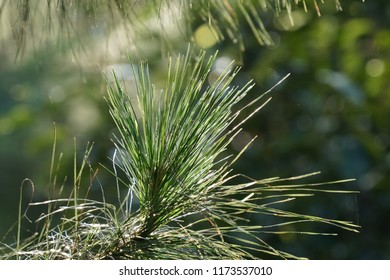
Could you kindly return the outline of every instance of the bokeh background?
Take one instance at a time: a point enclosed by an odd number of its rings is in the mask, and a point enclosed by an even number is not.
[[[270,236],[268,241],[277,248],[313,259],[390,259],[390,3],[384,0],[370,1],[347,0],[342,2],[343,11],[337,11],[333,1],[320,5],[321,18],[310,4],[306,13],[300,6],[291,13],[266,11],[259,12],[274,44],[262,47],[244,20],[239,29],[245,49],[232,39],[217,40],[199,12],[193,8],[184,18],[174,5],[168,5],[156,17],[148,6],[136,5],[137,19],[131,22],[133,29],[126,28],[119,15],[93,11],[93,5],[83,7],[83,16],[67,19],[78,27],[62,26],[62,20],[53,19],[52,28],[46,29],[48,17],[42,13],[41,19],[34,19],[34,30],[17,30],[11,23],[24,15],[8,13],[6,7],[0,11],[0,236],[4,236],[3,242],[14,242],[20,192],[25,207],[30,200],[39,201],[49,198],[50,172],[53,144],[56,139],[55,164],[61,157],[60,166],[57,172],[58,184],[64,186],[64,194],[72,187],[74,149],[80,161],[88,142],[95,143],[90,158],[90,165],[99,170],[99,186],[92,186],[90,196],[99,198],[102,185],[108,200],[115,197],[115,184],[111,175],[102,166],[111,166],[109,158],[113,153],[112,134],[116,131],[107,110],[103,73],[108,73],[113,69],[121,72],[130,85],[132,81],[128,57],[149,61],[154,80],[159,84],[166,71],[166,53],[186,51],[189,38],[196,45],[211,51],[220,50],[215,69],[216,73],[233,59],[242,69],[236,83],[243,84],[252,78],[257,84],[250,94],[252,98],[266,91],[290,72],[291,76],[271,93],[272,101],[246,124],[230,148],[232,152],[237,152],[255,135],[260,136],[235,165],[236,171],[255,178],[286,177],[318,171],[322,173],[306,182],[316,182],[352,178],[357,181],[337,186],[338,189],[357,190],[360,194],[318,194],[313,198],[303,199],[289,205],[294,211],[353,221],[362,227],[359,234],[326,227],[319,230],[337,232],[338,236],[314,236],[292,235]],[[28,218],[38,217],[43,209],[37,207],[29,209]],[[25,223],[25,237],[34,229],[34,224]],[[33,196],[28,182],[22,182],[27,177],[35,184]]]

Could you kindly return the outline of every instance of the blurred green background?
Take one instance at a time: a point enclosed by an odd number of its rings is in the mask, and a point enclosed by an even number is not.
[[[6,235],[4,242],[15,241],[14,232],[7,233],[17,219],[19,194],[23,179],[30,178],[35,186],[33,198],[27,183],[23,189],[24,208],[30,199],[40,201],[48,198],[54,129],[57,137],[56,158],[63,152],[61,163],[58,173],[58,184],[64,183],[65,193],[72,185],[74,137],[77,141],[77,154],[80,161],[88,141],[95,143],[90,159],[91,166],[99,169],[99,184],[92,184],[90,194],[99,199],[102,185],[108,199],[114,199],[116,191],[112,176],[99,165],[111,166],[109,158],[113,154],[112,133],[116,131],[107,111],[103,73],[109,73],[111,69],[121,71],[131,87],[128,55],[149,61],[157,85],[166,71],[166,53],[184,51],[188,44],[184,29],[188,27],[192,32],[189,36],[197,46],[220,51],[215,68],[216,73],[234,59],[242,68],[236,83],[243,84],[252,78],[257,85],[250,94],[252,98],[266,91],[287,74],[292,75],[271,93],[272,101],[244,126],[244,130],[231,145],[231,150],[237,153],[254,134],[260,136],[236,164],[236,171],[258,179],[276,176],[285,177],[320,171],[320,175],[306,181],[313,182],[355,178],[354,182],[335,187],[350,190],[358,190],[361,194],[335,195],[319,194],[312,198],[303,199],[289,205],[295,211],[338,219],[351,220],[362,227],[359,234],[318,226],[320,230],[337,232],[338,236],[310,236],[292,235],[270,236],[267,241],[279,249],[314,259],[390,259],[390,98],[390,5],[388,1],[342,1],[343,11],[336,11],[333,0],[320,5],[322,16],[318,17],[315,9],[295,9],[291,15],[294,21],[293,27],[287,13],[261,12],[261,17],[274,42],[273,46],[260,46],[248,24],[240,24],[239,29],[245,48],[243,52],[233,40],[217,41],[194,8],[190,17],[176,17],[175,5],[167,5],[163,25],[159,25],[148,7],[138,7],[136,27],[130,31],[111,19],[108,14],[96,14],[92,25],[89,13],[94,6],[85,6],[84,17],[77,18],[77,34],[57,23],[63,33],[39,27],[24,38],[9,22],[20,17],[2,11],[0,50],[0,236]],[[42,209],[32,208],[27,217],[38,217]],[[25,223],[26,237],[35,225]],[[149,32],[135,32],[144,25]],[[38,20],[33,24],[46,26]]]

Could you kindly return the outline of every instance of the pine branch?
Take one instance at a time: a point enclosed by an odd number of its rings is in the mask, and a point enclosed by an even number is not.
[[[71,0],[51,1],[36,1],[20,0],[10,1],[4,0],[0,6],[0,21],[3,26],[8,26],[17,45],[16,57],[22,56],[25,51],[38,50],[50,43],[58,44],[64,48],[75,50],[80,49],[85,54],[97,37],[107,38],[121,28],[125,30],[128,42],[142,55],[142,47],[138,46],[140,38],[156,38],[164,43],[173,52],[172,40],[179,32],[185,42],[193,37],[193,28],[199,26],[200,23],[208,25],[212,30],[218,41],[229,40],[238,45],[242,52],[245,48],[241,30],[243,26],[248,26],[260,45],[272,45],[272,40],[263,21],[266,14],[277,15],[283,11],[287,12],[292,22],[291,12],[295,9],[313,10],[320,16],[322,1],[288,0],[237,1],[215,0],[185,1],[187,0],[163,1],[150,0],[146,1],[132,0],[123,0],[109,1],[97,0],[77,1]],[[335,0],[335,6],[337,10],[341,10],[341,4],[339,0]],[[0,36],[8,36],[7,32],[2,30]],[[167,26],[176,26],[171,31]]]
[[[110,113],[119,132],[114,138],[116,150],[113,159],[113,168],[108,168],[113,175],[119,191],[125,188],[127,195],[115,205],[100,201],[80,197],[81,175],[89,166],[91,179],[89,186],[98,179],[87,158],[92,148],[88,147],[78,172],[75,164],[74,192],[69,199],[51,199],[30,205],[48,205],[48,211],[35,222],[44,224],[42,231],[25,240],[18,240],[16,245],[0,249],[5,252],[0,258],[43,259],[252,259],[261,257],[300,258],[282,251],[265,241],[266,235],[285,234],[331,235],[332,233],[300,229],[302,224],[323,224],[336,228],[356,232],[359,227],[350,222],[292,212],[288,210],[288,202],[313,196],[317,193],[352,193],[347,191],[334,189],[330,186],[348,181],[348,180],[320,183],[291,183],[317,174],[309,174],[287,178],[254,179],[232,172],[232,165],[248,146],[235,157],[222,156],[239,131],[241,126],[268,101],[267,92],[246,104],[240,104],[253,85],[252,81],[240,88],[234,85],[234,79],[240,71],[229,65],[211,85],[207,79],[214,64],[217,54],[207,57],[205,50],[195,53],[189,48],[186,54],[169,60],[165,89],[157,90],[150,77],[147,64],[134,65],[133,70],[137,88],[137,102],[133,102],[117,73],[113,72],[113,82],[107,79],[107,99]],[[245,110],[252,110],[248,117],[238,123],[238,117]],[[256,225],[248,218],[248,214],[256,218]],[[122,170],[126,177],[119,177],[117,170]],[[53,223],[55,216],[60,218],[60,224]],[[283,230],[284,226],[293,226],[294,230]],[[140,204],[138,209],[134,208],[135,200]],[[113,184],[100,187],[112,188]],[[241,179],[241,184],[232,182]],[[272,216],[271,222],[265,222]]]

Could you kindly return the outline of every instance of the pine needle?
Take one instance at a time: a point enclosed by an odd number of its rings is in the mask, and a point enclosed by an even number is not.
[[[336,193],[350,193],[343,190],[335,190],[329,186],[346,182],[346,180],[321,183],[290,183],[318,174],[314,173],[287,178],[277,178],[253,179],[243,175],[233,174],[232,165],[242,153],[232,157],[220,157],[248,119],[238,123],[237,119],[243,109],[252,111],[251,116],[264,106],[263,95],[244,104],[240,102],[253,87],[252,81],[240,88],[233,84],[239,69],[228,68],[210,85],[207,79],[218,53],[208,56],[205,51],[195,52],[190,47],[186,54],[169,59],[165,89],[158,93],[151,79],[147,64],[143,63],[133,66],[138,102],[133,102],[116,73],[112,73],[114,79],[107,79],[107,99],[109,110],[119,132],[113,139],[116,150],[112,166],[113,183],[103,187],[127,193],[124,197],[118,193],[119,205],[109,203],[80,197],[81,180],[92,147],[88,145],[81,164],[74,163],[74,193],[67,199],[54,199],[29,205],[50,205],[48,213],[42,215],[36,222],[50,223],[42,231],[25,240],[20,240],[19,234],[15,248],[8,246],[2,258],[41,259],[249,259],[273,257],[288,258],[300,258],[279,250],[275,246],[264,241],[266,235],[283,234],[332,235],[332,232],[310,231],[299,228],[303,223],[324,224],[331,227],[356,232],[359,227],[350,222],[287,211],[289,203],[323,192]],[[56,225],[49,221],[58,216],[61,222]],[[126,177],[118,178],[117,170],[122,170]],[[241,179],[246,181],[236,184],[232,183],[233,179]],[[132,207],[135,200],[139,202],[139,208]],[[256,217],[256,225],[247,217]],[[92,171],[91,182],[96,176],[96,171]],[[295,227],[287,230],[282,227],[287,225]],[[24,216],[19,213],[19,221]]]

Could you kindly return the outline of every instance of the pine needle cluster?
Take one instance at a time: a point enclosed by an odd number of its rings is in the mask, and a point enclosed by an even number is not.
[[[81,175],[88,167],[88,157],[91,147],[87,149],[82,165],[74,170],[74,190],[70,199],[54,199],[36,204],[48,206],[48,211],[35,222],[43,222],[43,229],[26,240],[18,240],[15,246],[4,246],[2,258],[35,259],[249,259],[275,257],[286,259],[299,257],[277,249],[263,238],[270,234],[287,234],[292,232],[282,231],[281,226],[306,223],[323,223],[354,232],[358,228],[351,222],[301,214],[286,210],[288,202],[320,192],[347,193],[326,188],[326,185],[346,182],[342,181],[314,184],[292,183],[314,174],[309,174],[288,178],[270,178],[258,180],[234,173],[232,167],[253,140],[237,155],[226,155],[227,147],[240,131],[243,124],[269,101],[268,92],[242,105],[243,99],[253,87],[252,81],[241,87],[235,86],[234,79],[240,70],[230,66],[211,84],[208,78],[218,53],[208,56],[204,50],[196,54],[190,48],[187,53],[169,60],[165,88],[158,90],[151,80],[147,64],[138,64],[133,66],[138,102],[133,101],[117,73],[112,73],[114,80],[107,79],[107,99],[109,110],[119,132],[114,138],[115,150],[111,171],[114,177],[114,184],[103,188],[118,188],[119,204],[105,202],[80,197]],[[252,113],[238,121],[243,109]],[[330,234],[301,230],[300,234]],[[91,180],[96,180],[98,176],[90,167]],[[276,218],[276,222],[266,223],[268,216]],[[248,217],[255,217],[259,223],[254,225]],[[61,223],[53,223],[58,218]]]
[[[128,42],[135,44],[144,33],[150,38],[160,34],[159,40],[164,41],[167,46],[171,46],[170,35],[165,29],[164,22],[167,12],[175,10],[179,13],[169,16],[174,22],[177,17],[183,19],[173,23],[181,31],[184,40],[189,40],[193,34],[193,28],[202,23],[208,25],[213,32],[218,41],[229,40],[239,47],[242,52],[245,48],[244,37],[241,31],[243,26],[249,26],[250,30],[260,45],[273,45],[272,39],[267,30],[266,23],[267,14],[273,16],[285,11],[288,15],[293,26],[294,22],[291,12],[295,9],[302,9],[306,11],[314,11],[320,16],[324,1],[288,0],[234,1],[215,0],[211,1],[205,0],[196,1],[178,0],[171,1],[161,0],[118,0],[114,1],[94,0],[77,1],[73,0],[43,1],[15,0],[16,1],[3,0],[0,4],[0,23],[11,26],[12,30],[11,34],[7,34],[4,30],[0,30],[0,38],[11,36],[17,42],[16,57],[22,56],[26,50],[33,51],[47,47],[47,43],[59,43],[64,49],[71,49],[74,55],[80,52],[86,54],[85,48],[89,41],[94,41],[94,37],[99,34],[108,37],[119,27],[125,27]],[[144,22],[148,20],[156,20],[160,26],[158,33]],[[341,10],[341,4],[339,0],[334,0],[335,9]],[[167,47],[172,51],[172,47]]]

